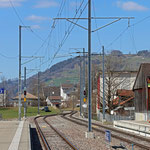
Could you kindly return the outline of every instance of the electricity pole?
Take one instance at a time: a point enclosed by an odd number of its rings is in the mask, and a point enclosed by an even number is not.
[[[88,3],[88,132],[91,132],[92,131],[91,122],[91,116],[92,118],[91,114],[92,110],[91,103],[91,91],[92,93],[91,88],[91,0],[89,0]]]
[[[39,108],[40,106],[40,102],[39,91],[40,87],[39,82],[39,78],[40,76],[38,71],[38,114],[40,114]]]
[[[19,113],[19,121],[21,121],[21,27],[23,27],[19,25],[19,82],[18,86],[19,96],[19,101],[18,99],[19,103],[18,101]]]
[[[19,110],[18,108],[18,114],[19,118],[18,118],[20,122],[21,120],[21,31],[22,27],[25,28],[29,28],[29,26],[23,26],[19,25],[19,76],[18,89],[18,95],[19,93],[18,98],[18,106]]]
[[[82,52],[79,51],[75,52],[69,54],[73,54],[74,53],[79,54],[83,54],[83,58],[81,55],[77,56],[80,57],[80,116],[82,115],[83,111],[83,101],[85,97],[83,94],[85,89],[85,53],[88,53],[86,52],[85,52],[85,48],[71,48],[69,49],[79,50],[77,49],[81,49],[84,51]],[[82,60],[81,58],[82,57]]]
[[[85,74],[86,76],[85,71],[85,66],[86,68],[85,59],[85,48],[83,48],[83,88],[85,91]]]
[[[103,122],[105,119],[105,71],[104,62],[105,64],[104,55],[104,46],[102,46],[103,60]]]
[[[82,107],[83,101],[82,103],[83,99],[83,83],[82,85],[83,81],[83,76],[82,72],[83,74],[82,63],[81,56],[79,56],[80,58],[79,57],[80,61],[80,117],[82,114]]]
[[[24,116],[26,119],[26,67],[24,67]]]
[[[79,18],[81,17],[75,18],[54,18],[54,20],[59,19],[64,19],[68,21],[69,22],[73,23],[73,24],[86,30],[88,30],[88,132],[86,134],[87,137],[93,137],[92,129],[91,124],[91,119],[92,115],[91,117],[92,112],[91,103],[92,99],[91,101],[91,92],[92,94],[91,87],[91,32],[95,32],[108,26],[112,24],[121,20],[122,19],[128,19],[128,22],[131,22],[130,21],[130,19],[134,19],[134,17],[91,17],[91,0],[88,0],[88,17],[86,18]],[[110,23],[107,24],[92,31],[91,28],[91,20],[94,19],[116,19]],[[88,28],[86,28],[81,25],[77,24],[78,23],[73,21],[76,19],[81,20],[83,20],[87,19],[88,21]],[[129,23],[128,24],[129,27]]]

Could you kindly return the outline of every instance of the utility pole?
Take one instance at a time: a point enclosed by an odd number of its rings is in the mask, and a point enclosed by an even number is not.
[[[91,114],[92,110],[91,103],[91,0],[89,0],[88,3],[88,110],[89,108],[88,113],[88,132],[91,132],[92,131],[91,122],[91,116],[92,118]]]
[[[18,120],[21,121],[21,29],[24,28],[29,28],[29,26],[23,26],[19,25],[19,76],[18,89],[18,95],[19,93],[18,98],[18,109],[19,107],[18,112],[18,116],[19,116]]]
[[[104,46],[102,46],[103,60],[103,122],[105,119],[105,71],[104,62],[105,64],[104,55]]]
[[[82,114],[82,107],[83,101],[82,103],[83,99],[83,83],[82,85],[83,81],[83,76],[82,72],[83,74],[82,63],[81,56],[79,56],[80,58],[80,117]]]
[[[83,48],[83,88],[85,91],[85,66],[86,68],[85,59],[85,48]]]
[[[40,114],[39,107],[40,107],[40,103],[39,90],[40,87],[39,82],[39,78],[40,76],[38,71],[38,114]]]
[[[85,48],[71,48],[69,49],[79,50],[77,49],[81,49],[84,51],[82,52],[79,51],[75,52],[72,53],[78,53],[78,54],[82,53],[83,55],[82,59],[81,60],[81,55],[77,56],[80,57],[80,116],[82,116],[83,112],[83,102],[84,98],[85,98],[83,94],[85,89],[85,53],[88,53],[86,52],[85,52]],[[71,52],[70,54],[72,54]]]
[[[19,121],[21,121],[21,27],[23,27],[19,25],[19,82],[18,86],[19,96],[18,102],[19,112]]]
[[[24,67],[24,116],[26,119],[26,67]]]
[[[92,93],[91,88],[91,32],[95,32],[108,26],[112,24],[121,20],[122,19],[128,19],[128,22],[130,22],[130,19],[134,19],[134,17],[91,17],[91,0],[88,0],[88,18],[79,18],[81,17],[75,18],[54,18],[54,20],[59,19],[64,19],[68,21],[69,22],[73,23],[73,24],[86,30],[88,30],[88,132],[86,133],[86,137],[90,138],[94,137],[94,134],[92,133],[91,120],[92,115],[91,100],[92,102],[91,97],[92,97],[91,94]],[[92,31],[91,28],[91,20],[94,19],[116,19],[110,23],[107,24]],[[76,23],[78,22],[74,22],[75,19],[82,20],[88,20],[88,28],[86,28],[78,24]],[[129,24],[128,25],[129,27]]]

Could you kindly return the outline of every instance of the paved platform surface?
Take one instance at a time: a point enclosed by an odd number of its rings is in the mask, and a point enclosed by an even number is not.
[[[29,140],[30,142],[29,131],[29,123],[26,121],[0,121],[0,150],[30,150],[30,144]]]

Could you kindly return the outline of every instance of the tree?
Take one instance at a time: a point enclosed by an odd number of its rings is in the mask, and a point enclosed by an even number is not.
[[[34,79],[27,83],[27,92],[29,92],[34,95],[38,96],[38,79],[36,78],[34,78]],[[45,99],[44,93],[43,89],[44,90],[43,88],[45,87],[45,83],[41,81],[39,81],[40,85],[39,86],[40,87],[39,92],[40,99],[43,100]]]
[[[130,78],[128,78],[128,72],[123,71],[119,71],[121,70],[119,69],[124,67],[124,64],[122,60],[122,57],[115,56],[111,55],[106,55],[105,58],[105,92],[105,102],[107,107],[108,105],[108,112],[110,113],[112,109],[112,101],[115,97],[117,89],[129,89],[129,87],[131,83]],[[100,88],[101,104],[103,103],[103,85],[102,70],[100,73],[100,79],[101,77],[100,84]]]
[[[147,50],[142,50],[137,53],[138,56],[149,57],[150,56],[150,52]]]
[[[112,50],[111,53],[112,56],[123,56],[123,53],[121,51],[117,50]]]

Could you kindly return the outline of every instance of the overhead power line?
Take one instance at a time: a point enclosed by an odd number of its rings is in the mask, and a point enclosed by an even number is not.
[[[133,24],[130,25],[133,26],[134,26],[140,23],[141,23],[146,20],[150,18],[150,16],[148,16],[144,18]]]
[[[71,33],[75,26],[78,21],[78,20],[81,16],[86,8],[88,4],[89,3],[86,3],[83,9],[80,13],[78,17],[75,22],[75,24],[72,24],[72,22],[68,28],[68,31],[66,33],[68,34],[65,34],[62,40],[59,45],[59,46],[52,59],[49,66],[51,65],[56,56],[59,52],[62,47],[67,39]],[[84,0],[83,0],[80,5],[74,17],[74,19],[77,15],[83,4]]]
[[[26,26],[20,16],[13,4],[14,3],[10,0],[9,0],[10,4],[12,7],[16,15],[20,22],[23,26]],[[27,28],[27,30],[28,30],[39,39],[43,41],[44,41],[42,37],[41,39],[41,36],[40,36],[30,28]]]
[[[15,56],[13,57],[7,56],[1,53],[0,52],[0,56],[1,56],[7,59],[15,59],[19,56]]]
[[[51,58],[47,58],[49,59],[47,60],[40,65],[43,65],[50,61],[51,60],[50,64],[48,65],[50,66],[57,55],[67,39],[74,28],[75,26],[75,24],[70,23],[70,24],[67,31],[66,32],[66,33],[62,39],[57,50],[54,55],[52,59]],[[86,8],[88,3],[87,2],[82,10],[81,9],[81,8],[84,2],[84,0],[82,0],[82,1],[74,16],[74,18],[77,16],[80,11],[79,17],[78,15],[78,19],[74,20],[77,22],[75,22],[76,24],[83,13],[85,9]],[[56,20],[55,19],[52,27],[55,28],[56,24],[58,21]],[[52,34],[52,32],[53,28],[51,31],[50,37]],[[57,14],[57,18],[58,16],[60,14]]]

